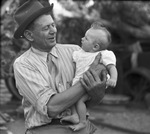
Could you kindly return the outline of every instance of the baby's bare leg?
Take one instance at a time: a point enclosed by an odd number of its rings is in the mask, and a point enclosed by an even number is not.
[[[73,122],[71,123],[75,124],[79,123],[79,117],[76,110],[75,106],[72,106],[71,109],[72,115],[64,117],[61,119],[61,122],[66,121]]]
[[[87,123],[86,122],[86,115],[87,109],[86,108],[85,101],[87,101],[89,97],[87,94],[83,96],[76,104],[76,109],[79,116],[80,122],[77,124],[71,126],[69,127],[75,131],[77,131],[81,129],[85,128]]]

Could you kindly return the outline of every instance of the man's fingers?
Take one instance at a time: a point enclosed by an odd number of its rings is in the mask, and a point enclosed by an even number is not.
[[[101,53],[99,53],[95,58],[95,59],[91,65],[91,69],[92,68],[99,64],[101,59]]]
[[[108,81],[107,80],[107,71],[106,70],[102,70],[101,75],[101,80],[104,82]]]
[[[93,82],[94,82],[94,80],[98,82],[100,81],[99,75],[96,74],[98,73],[94,70],[92,69],[88,70],[90,71],[93,77],[91,78],[95,78],[90,80]]]
[[[90,70],[86,72],[86,74],[88,78],[90,83],[94,83],[95,80],[93,74],[94,76],[94,70],[93,72],[90,68]]]
[[[86,86],[90,86],[90,81],[88,73],[88,71],[84,73],[83,76],[84,84],[85,82]]]
[[[101,53],[99,53],[95,58],[95,59],[93,63],[96,65],[98,65],[101,58]]]
[[[81,78],[80,81],[83,87],[87,90],[88,90],[88,87],[84,80]]]

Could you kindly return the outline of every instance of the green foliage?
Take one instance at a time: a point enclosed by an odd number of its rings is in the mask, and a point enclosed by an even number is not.
[[[83,37],[85,33],[85,32],[90,25],[90,22],[89,22],[82,18],[66,18],[62,21],[61,25],[58,25],[57,30],[58,28],[57,40],[58,42],[63,43],[67,43],[76,44],[80,46],[82,36]]]
[[[98,9],[101,15],[101,18],[107,22],[106,24],[113,33],[117,34],[117,36],[121,38],[121,43],[128,42],[130,42],[130,40],[134,39],[134,41],[148,40],[150,39],[150,2],[136,1],[103,1],[99,3],[98,4],[100,8],[96,8]]]
[[[13,14],[15,10],[18,5],[19,4],[17,0],[15,1],[11,1],[13,2],[7,1],[3,2],[4,4],[2,6],[3,11],[4,11],[1,17],[1,31],[0,35],[1,37],[1,42],[0,46],[1,48],[1,54],[0,59],[1,69],[0,78],[4,78],[9,76],[9,69],[12,65],[14,60],[16,57],[22,50],[23,49],[29,45],[23,40],[17,40],[13,38],[13,35],[15,30],[17,26],[13,19]],[[6,6],[6,9],[3,9],[3,6]]]
[[[62,43],[70,43],[80,45],[81,39],[84,35],[86,30],[90,27],[91,23],[96,20],[100,20],[109,29],[112,34],[113,45],[124,44],[131,44],[129,43],[125,43],[131,40],[135,41],[140,40],[150,39],[150,2],[134,1],[103,1],[105,0],[97,1],[93,1],[94,3],[90,5],[88,1],[70,1],[72,0],[64,2],[60,1],[57,2],[61,3],[62,7],[71,14],[71,18],[61,11],[60,15],[62,20],[58,21],[56,15],[56,22],[58,31],[57,38],[57,42]],[[4,68],[11,65],[14,59],[22,50],[27,49],[29,45],[26,41],[22,40],[16,40],[12,37],[17,26],[12,17],[14,12],[18,6],[18,5],[23,3],[27,0],[12,0],[11,4],[8,0],[5,2],[3,0],[2,10],[4,4],[7,2],[10,4],[6,7],[4,14],[1,17],[1,56],[1,71],[4,72]],[[45,0],[38,0],[44,4],[48,2],[48,0],[44,1]]]
[[[102,18],[107,19],[111,21],[112,21],[117,18],[121,21],[131,24],[131,25],[140,26],[144,25],[150,22],[150,17],[149,19],[150,11],[150,2],[132,1],[121,1],[123,2],[117,1],[111,1],[111,2],[104,1],[100,3],[102,7],[101,13],[102,17]]]
[[[94,1],[93,5],[88,7],[86,2],[81,1],[75,2],[76,4],[76,13],[78,13],[78,16],[76,16],[68,18],[64,16],[63,15],[62,19],[59,30],[60,29],[64,29],[59,33],[63,35],[64,36],[59,35],[59,41],[60,41],[78,44],[80,39],[84,34],[84,33],[92,22],[96,20],[99,20],[103,22],[105,26],[109,29],[112,34],[112,39],[114,43],[113,44],[130,44],[137,41],[137,40],[141,41],[142,40],[149,40],[150,38],[150,2],[136,1],[108,1],[103,0],[99,1]],[[67,9],[71,9],[72,5],[68,3],[67,8],[64,6]],[[67,24],[72,22],[75,27],[73,27]],[[72,13],[74,13],[74,12],[73,8],[72,10],[68,10]],[[62,33],[63,30],[63,34]]]

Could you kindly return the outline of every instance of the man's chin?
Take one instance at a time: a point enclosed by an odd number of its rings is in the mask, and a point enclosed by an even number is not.
[[[54,47],[56,45],[56,41],[52,43]]]
[[[54,42],[49,42],[50,46],[55,46],[56,45],[56,41],[52,41]]]

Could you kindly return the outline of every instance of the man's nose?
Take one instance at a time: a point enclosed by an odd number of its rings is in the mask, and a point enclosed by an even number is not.
[[[57,29],[56,28],[51,26],[49,29],[49,33],[56,33],[57,31]]]

